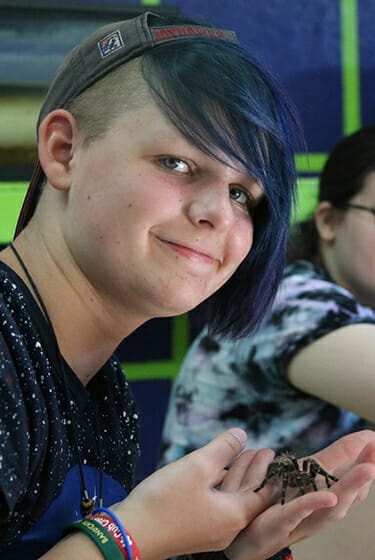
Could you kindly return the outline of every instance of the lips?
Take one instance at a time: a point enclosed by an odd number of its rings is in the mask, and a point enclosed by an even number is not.
[[[206,262],[207,264],[211,264],[216,261],[217,262],[221,262],[221,259],[218,258],[211,253],[210,250],[203,248],[192,247],[188,245],[173,241],[165,240],[167,239],[158,238],[159,241],[168,246],[171,250],[184,257],[189,259],[202,262]]]

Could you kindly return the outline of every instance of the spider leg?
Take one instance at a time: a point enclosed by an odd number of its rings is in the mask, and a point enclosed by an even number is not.
[[[321,468],[317,468],[312,471],[312,477],[311,475],[312,480],[319,474],[324,477],[327,489],[328,488],[331,486],[330,479],[335,482],[336,482],[339,480],[322,469]]]
[[[303,473],[305,474],[305,478],[304,482],[306,483],[307,479],[309,485],[312,486],[313,490],[316,491],[318,490],[317,485],[315,480],[316,476],[316,470],[317,469],[313,468],[314,464],[311,459],[307,459],[303,461]]]
[[[320,471],[319,472],[325,477],[328,485],[328,481],[329,479],[333,481],[334,482],[338,482],[339,479],[336,477],[330,474],[320,467]]]
[[[305,471],[301,473],[297,473],[296,476],[296,480],[300,495],[302,495],[306,494],[307,490],[307,486],[306,482],[307,480]]]
[[[309,460],[310,466],[310,472],[313,479],[314,477],[314,480],[318,473],[319,474],[325,478],[325,481],[328,489],[331,485],[330,481],[331,479],[334,483],[338,481],[338,479],[332,475],[331,475],[320,466],[317,462],[312,459]]]
[[[327,488],[330,488],[331,485],[330,480],[331,480],[334,482],[338,482],[338,479],[332,475],[328,474],[328,473],[324,471],[319,473],[324,476],[325,479]]]
[[[293,458],[292,462],[294,467],[296,471],[299,471],[299,465],[296,458]]]
[[[281,495],[281,505],[283,505],[285,504],[285,500],[286,490],[288,487],[288,483],[289,479],[287,474],[284,474],[282,478]]]
[[[258,487],[253,491],[256,492],[257,492],[263,488],[270,479],[271,477],[266,476],[259,486],[260,487]]]
[[[315,478],[314,476],[311,476],[310,481],[311,486],[313,487],[314,491],[317,491],[318,489]]]

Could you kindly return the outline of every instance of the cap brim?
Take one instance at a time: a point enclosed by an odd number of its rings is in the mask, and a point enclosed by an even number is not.
[[[18,219],[14,236],[15,238],[22,231],[27,224],[31,218],[34,212],[37,202],[39,198],[41,185],[44,175],[39,160],[34,169],[32,177],[27,191],[25,197]]]

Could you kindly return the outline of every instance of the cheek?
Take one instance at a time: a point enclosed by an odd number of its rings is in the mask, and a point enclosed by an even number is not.
[[[358,229],[354,227],[348,228],[342,232],[339,241],[339,248],[342,258],[348,260],[348,264],[350,267],[350,261],[353,259],[359,259],[363,258],[367,251],[369,246],[367,237],[364,231]]]
[[[247,256],[251,250],[253,244],[254,230],[252,222],[246,222],[241,224],[241,227],[238,228],[236,232],[229,241],[228,252],[230,255],[233,267],[236,269]]]
[[[361,236],[357,236],[355,240],[355,245],[352,245],[350,252],[348,256],[349,264],[353,261],[357,263],[357,266],[365,270],[371,271],[372,275],[375,267],[375,235],[369,235],[369,232],[365,231]]]
[[[240,255],[241,261],[249,254],[253,245],[254,233],[254,227],[253,222],[249,221],[242,227],[238,237],[238,250]]]
[[[341,268],[341,272],[352,282],[358,282],[366,276],[373,275],[375,270],[375,253],[374,249],[375,243],[375,236],[371,239],[368,234],[363,228],[359,230],[358,226],[342,231],[335,248],[336,258],[338,263]]]

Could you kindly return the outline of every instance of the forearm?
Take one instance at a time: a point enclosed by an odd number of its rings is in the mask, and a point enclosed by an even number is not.
[[[371,422],[375,422],[374,400],[375,390],[375,382],[373,374],[375,363],[375,325],[365,324],[357,324],[338,329],[310,344],[297,352],[290,362],[287,371],[288,380],[296,388],[340,408],[348,410]]]
[[[70,560],[103,560],[103,556],[95,544],[89,537],[82,533],[75,533],[64,538],[47,553],[42,556],[40,560],[66,560],[67,557]],[[228,560],[223,551],[216,551],[214,552],[206,552],[193,554],[179,557],[179,560]],[[293,560],[293,556],[289,548],[285,548],[272,556],[263,560]]]
[[[82,533],[73,533],[64,538],[44,555],[42,556],[40,560],[65,560],[69,557],[69,560],[103,560],[103,557],[100,551],[95,544],[89,537]]]

